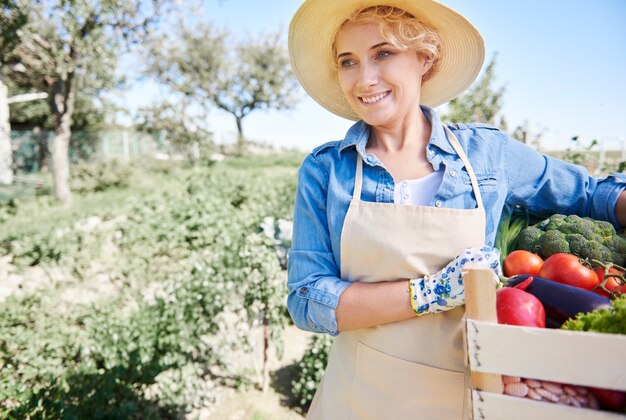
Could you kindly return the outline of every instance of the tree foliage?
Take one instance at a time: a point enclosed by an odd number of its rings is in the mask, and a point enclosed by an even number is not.
[[[71,199],[69,184],[69,144],[76,103],[77,92],[84,90],[92,83],[94,91],[108,87],[113,83],[116,59],[122,44],[136,42],[155,19],[162,0],[145,1],[137,0],[112,0],[108,1],[88,0],[48,0],[35,5],[28,10],[28,22],[6,44],[16,45],[5,60],[10,70],[9,77],[16,86],[47,92],[49,109],[55,134],[52,147],[54,189],[56,198],[68,203]]]
[[[496,57],[494,56],[487,66],[483,74],[467,92],[454,99],[449,102],[449,111],[443,118],[449,122],[458,123],[474,123],[478,122],[495,125],[506,131],[507,125],[504,116],[501,115],[502,101],[505,88],[503,87],[496,88],[493,86],[495,79],[495,75]]]
[[[232,115],[236,121],[239,145],[244,142],[243,121],[252,111],[266,109],[290,109],[296,102],[296,90],[297,84],[290,70],[288,57],[279,33],[271,33],[241,41],[237,40],[227,31],[220,31],[206,24],[200,24],[192,29],[179,24],[180,32],[175,38],[165,35],[155,41],[150,49],[147,72],[169,86],[176,92],[195,99],[198,104],[214,106]]]
[[[0,67],[4,66],[6,57],[15,47],[19,41],[18,32],[28,21],[28,14],[27,7],[28,3],[23,2],[20,0],[0,0]]]
[[[194,118],[188,110],[190,106],[189,101],[184,100],[177,103],[166,101],[139,109],[136,118],[137,128],[142,131],[148,132],[162,141],[166,141],[172,150],[185,154],[188,161],[195,162],[199,160],[208,158],[209,153],[213,151],[212,133],[197,121],[207,119],[202,116]]]

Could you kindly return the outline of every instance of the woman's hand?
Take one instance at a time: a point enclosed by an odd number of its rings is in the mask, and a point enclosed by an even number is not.
[[[464,267],[469,265],[482,268],[491,268],[494,272],[494,283],[498,283],[501,272],[499,251],[495,248],[487,246],[476,248],[468,248],[456,257],[445,267],[437,273],[409,281],[410,287],[411,303],[414,310],[419,316],[425,313],[435,313],[448,310],[464,304],[465,298],[462,271]]]
[[[490,247],[468,248],[457,257],[441,271],[424,279],[413,280],[384,281],[375,283],[359,282],[353,282],[340,297],[336,312],[338,329],[340,332],[369,327],[415,318],[416,314],[413,297],[413,290],[420,290],[419,281],[424,280],[424,290],[429,299],[419,295],[420,307],[428,303],[428,312],[438,312],[464,304],[464,291],[461,279],[461,269],[469,263],[474,263],[480,267],[488,267],[499,273],[499,250]],[[450,287],[449,292],[453,297],[445,297],[447,283]],[[432,299],[439,290],[445,293],[433,300]],[[446,301],[445,307],[441,305],[442,299]],[[415,287],[410,287],[411,282],[415,282]],[[438,283],[436,279],[440,279],[442,283]]]

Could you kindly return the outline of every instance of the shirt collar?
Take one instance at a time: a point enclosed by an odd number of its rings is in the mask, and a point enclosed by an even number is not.
[[[429,141],[429,145],[435,146],[448,153],[455,153],[453,148],[448,139],[443,125],[437,113],[432,109],[423,105],[419,105],[426,117],[431,123],[431,136]],[[365,149],[370,133],[370,126],[362,120],[358,120],[348,131],[344,139],[339,146],[339,154],[347,148],[354,146],[361,155],[365,157]]]

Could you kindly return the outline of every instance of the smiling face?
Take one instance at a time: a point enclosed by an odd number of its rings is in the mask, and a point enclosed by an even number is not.
[[[393,126],[407,121],[419,112],[419,106],[422,77],[433,63],[411,49],[401,49],[390,44],[380,33],[378,23],[358,23],[346,25],[339,30],[335,41],[338,79],[343,93],[353,109],[365,122],[373,126]]]

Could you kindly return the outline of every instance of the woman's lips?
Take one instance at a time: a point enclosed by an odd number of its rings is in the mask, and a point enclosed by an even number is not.
[[[359,96],[359,100],[363,103],[369,105],[379,102],[389,95],[390,91],[386,91],[375,95],[371,95],[366,97],[364,96]]]

